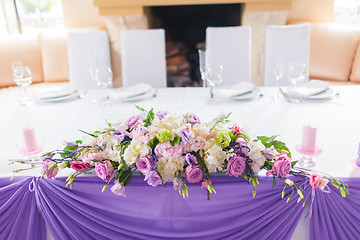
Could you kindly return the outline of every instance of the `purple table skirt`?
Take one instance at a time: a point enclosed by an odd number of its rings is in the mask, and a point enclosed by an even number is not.
[[[290,239],[305,209],[297,201],[297,194],[286,204],[286,198],[292,193],[288,187],[285,198],[281,200],[281,192],[285,184],[280,181],[272,190],[272,178],[260,177],[260,183],[256,197],[252,198],[252,186],[242,179],[225,176],[216,176],[212,178],[217,194],[211,194],[211,200],[207,200],[206,190],[195,184],[189,186],[189,198],[183,199],[171,186],[154,188],[146,184],[140,176],[135,176],[126,188],[127,198],[116,196],[108,190],[101,194],[104,182],[96,177],[80,177],[75,180],[73,189],[65,188],[65,177],[51,180],[39,180],[34,177],[17,177],[11,181],[7,178],[0,178],[0,239],[46,239],[46,227],[47,225],[55,239]],[[360,178],[345,179],[350,187],[350,195],[344,199],[334,187],[330,186],[331,193],[325,193],[317,189],[315,193],[311,222],[310,236],[303,236],[312,239],[359,239],[360,233]],[[305,188],[308,205],[311,201],[311,187],[307,184]],[[302,184],[305,179],[293,178],[297,183]]]

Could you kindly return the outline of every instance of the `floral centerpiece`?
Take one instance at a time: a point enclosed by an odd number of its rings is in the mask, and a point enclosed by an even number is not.
[[[334,178],[313,173],[309,170],[295,167],[296,161],[291,160],[291,153],[283,142],[276,140],[276,136],[268,137],[262,136],[256,137],[229,120],[229,114],[217,117],[212,122],[203,122],[194,114],[179,115],[162,111],[156,112],[152,109],[148,111],[137,106],[141,112],[137,115],[131,117],[126,121],[113,124],[107,122],[107,127],[101,130],[90,133],[85,132],[84,139],[66,143],[65,149],[48,152],[42,155],[43,175],[50,179],[56,176],[61,169],[70,168],[76,171],[67,178],[67,186],[72,187],[75,178],[81,174],[94,169],[97,176],[106,182],[103,191],[111,184],[111,192],[126,197],[125,186],[130,183],[133,173],[138,170],[147,183],[154,187],[171,182],[175,190],[185,197],[189,194],[187,184],[201,183],[201,187],[207,189],[208,195],[216,192],[212,184],[211,176],[215,173],[225,173],[230,177],[243,178],[253,185],[253,196],[255,196],[259,182],[256,173],[262,169],[267,170],[266,175],[273,177],[273,185],[280,179],[286,182],[282,195],[284,198],[286,185],[298,194],[298,202],[304,199],[305,206],[304,192],[301,186],[286,177],[290,175],[300,175],[308,178],[312,188],[324,188],[329,181],[340,190],[344,198],[348,192],[346,184]]]

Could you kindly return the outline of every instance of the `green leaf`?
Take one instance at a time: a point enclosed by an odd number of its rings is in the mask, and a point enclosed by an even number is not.
[[[170,141],[170,143],[172,146],[173,148],[175,144],[175,143],[179,143],[181,141],[181,137],[177,136],[173,139],[175,140]]]
[[[343,188],[340,188],[340,192],[342,197],[345,198],[346,197],[346,193]]]
[[[119,179],[119,182],[124,186],[125,186],[129,183],[131,179],[132,173],[131,169],[128,169],[122,172],[121,173],[118,179]]]
[[[83,141],[81,140],[76,140],[75,143],[79,145],[80,143],[81,145]]]
[[[296,164],[298,161],[292,161],[291,164],[292,169]]]
[[[260,140],[265,147],[269,147],[265,145],[268,145],[266,144],[267,142],[270,138],[271,137],[262,136],[258,136],[257,139]]]
[[[274,175],[273,174],[273,179],[272,188],[274,188],[276,186],[277,180],[276,176]]]
[[[153,147],[155,147],[159,142],[159,141],[156,136],[150,141],[150,145]]]
[[[78,129],[79,131],[83,133],[93,137],[96,138],[98,137],[92,133],[89,133],[80,129]]]
[[[271,146],[273,141],[274,141],[277,136],[278,138],[278,135],[274,135],[272,136],[266,141],[266,145],[267,145]]]

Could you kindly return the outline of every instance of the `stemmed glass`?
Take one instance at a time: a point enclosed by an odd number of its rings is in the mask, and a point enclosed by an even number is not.
[[[209,103],[212,104],[214,103],[214,97],[213,90],[215,86],[223,82],[223,67],[222,65],[218,65],[213,67],[212,68],[208,66],[206,69],[206,79],[210,86],[210,99]]]
[[[277,99],[281,98],[280,85],[280,81],[283,77],[285,72],[286,66],[285,60],[281,58],[276,58],[274,63],[273,70],[274,76],[275,74],[276,82],[277,92],[274,98]]]
[[[203,82],[203,86],[204,88],[208,87],[206,85],[206,71],[205,58],[205,54],[206,54],[205,50],[198,49],[200,50],[198,50],[199,58],[199,67],[201,78]]]
[[[301,63],[299,64],[290,62],[288,66],[288,76],[289,80],[293,87],[296,87],[297,85],[305,80],[306,70],[306,64]]]
[[[100,105],[105,106],[111,105],[110,97],[107,94],[107,93],[106,89],[112,86],[113,75],[112,70],[108,67],[104,68],[102,68],[98,70],[97,76],[95,79],[98,86],[104,90],[104,99],[100,99],[99,101]]]
[[[31,98],[28,94],[26,87],[30,85],[32,83],[32,79],[33,79],[32,73],[29,67],[17,67],[19,68],[15,68],[13,74],[15,83],[20,87],[23,89],[23,96],[21,100],[20,105],[24,106],[28,106],[32,103],[32,99]]]

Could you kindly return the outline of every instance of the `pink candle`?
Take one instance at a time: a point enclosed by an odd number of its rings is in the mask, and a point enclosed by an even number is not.
[[[303,150],[308,151],[315,151],[316,145],[316,133],[317,131],[316,127],[309,124],[310,125],[307,125],[303,126],[302,145]]]
[[[23,136],[24,140],[25,148],[27,151],[35,151],[37,149],[38,145],[36,141],[35,132],[33,128],[24,128],[23,131]]]
[[[360,167],[360,145],[359,143],[358,156],[355,162],[356,166]]]

